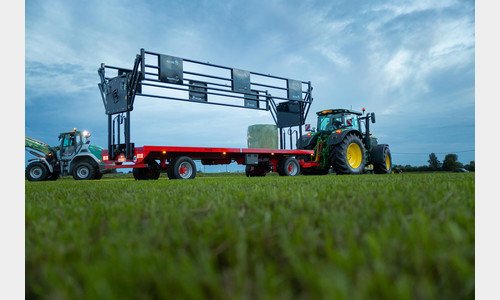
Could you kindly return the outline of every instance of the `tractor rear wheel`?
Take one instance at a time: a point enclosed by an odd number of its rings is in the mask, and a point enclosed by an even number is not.
[[[377,152],[379,153],[374,153],[374,159],[373,163],[374,167],[374,173],[377,174],[387,174],[392,172],[392,158],[389,147],[386,145],[376,145],[381,147],[374,148],[373,152]]]
[[[167,175],[171,179],[194,179],[196,175],[196,166],[193,160],[189,157],[185,156],[181,156],[174,159],[170,162],[167,168]]]
[[[78,163],[77,164],[73,169],[72,175],[75,180],[89,180],[94,178],[95,174],[95,168],[91,164],[86,161],[82,161]]]
[[[298,161],[293,157],[288,157],[280,160],[277,167],[278,174],[281,176],[296,176],[300,174],[300,165]]]
[[[48,170],[46,166],[43,163],[39,162],[32,162],[26,167],[25,174],[27,180],[32,181],[42,181],[46,179],[48,174]]]
[[[361,140],[357,135],[353,134],[348,134],[338,145],[334,146],[331,152],[331,160],[333,167],[334,171],[338,174],[362,174],[366,161],[365,148]]]

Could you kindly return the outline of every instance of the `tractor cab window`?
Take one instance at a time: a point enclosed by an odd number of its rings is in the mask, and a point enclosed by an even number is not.
[[[332,131],[341,128],[343,125],[343,116],[340,114],[332,114],[328,115],[318,116],[318,131]]]
[[[65,134],[63,137],[62,144],[61,142],[62,150],[62,156],[70,156],[75,153],[78,142],[82,143],[81,142],[81,138],[80,141],[77,141],[77,138],[75,134]]]
[[[359,125],[357,117],[352,115],[345,115],[345,127],[349,128],[358,129],[359,129]]]

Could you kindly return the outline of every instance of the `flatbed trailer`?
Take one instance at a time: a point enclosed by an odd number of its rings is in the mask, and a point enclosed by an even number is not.
[[[200,160],[203,165],[229,164],[235,162],[246,166],[246,176],[263,176],[272,171],[284,176],[300,175],[302,170],[312,170],[320,165],[313,150],[292,150],[292,133],[296,134],[297,143],[301,144],[302,128],[313,100],[311,82],[245,70],[148,51],[142,49],[136,56],[132,69],[110,66],[102,63],[98,71],[100,79],[99,87],[108,121],[108,148],[102,151],[103,161],[107,169],[132,168],[135,179],[158,179],[161,171],[165,171],[170,179],[191,179],[196,175],[196,166],[193,160]],[[172,101],[180,101],[253,110],[269,111],[279,131],[280,149],[203,147],[165,146],[148,146],[136,147],[131,138],[131,116],[136,96]],[[286,131],[290,136],[290,149],[286,149]]]
[[[128,159],[123,155],[119,156],[114,160],[110,160],[108,150],[103,150],[103,161],[107,169],[132,168],[135,179],[157,179],[162,171],[167,173],[169,179],[193,179],[196,175],[196,166],[193,160],[200,160],[202,165],[220,165],[235,162],[241,165],[246,165],[246,175],[250,177],[257,176],[264,176],[269,172],[276,172],[283,176],[295,176],[300,174],[302,170],[319,166],[318,162],[314,161],[314,150],[298,150],[251,148],[196,147],[176,146],[153,146],[148,145],[140,147],[134,147],[134,154],[133,159]]]

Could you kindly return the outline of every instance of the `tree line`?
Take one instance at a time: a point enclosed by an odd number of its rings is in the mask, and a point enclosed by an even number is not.
[[[454,172],[464,169],[471,172],[475,172],[475,161],[471,161],[467,164],[461,163],[458,159],[458,155],[453,153],[445,155],[443,162],[439,160],[435,153],[430,153],[429,156],[428,165],[418,166],[404,165],[396,165],[392,168],[396,171],[410,172],[431,171],[443,171]]]

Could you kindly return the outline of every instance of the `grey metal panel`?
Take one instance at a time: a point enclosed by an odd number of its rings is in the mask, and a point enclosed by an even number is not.
[[[232,83],[232,90],[235,92],[250,92],[251,89],[250,84],[251,86],[250,79],[250,72],[248,71],[233,68],[231,73]]]
[[[297,126],[302,125],[300,103],[295,101],[289,101],[283,102],[278,104],[276,109],[277,117],[277,125],[281,128],[286,127]]]
[[[127,111],[127,79],[124,75],[123,77],[117,77],[110,79],[107,86],[106,95],[106,102],[105,104],[106,114],[114,114]]]
[[[166,55],[159,55],[159,80],[163,82],[177,84],[183,84],[183,60],[182,58]]]
[[[189,100],[198,101],[207,101],[207,93],[206,95],[207,89],[207,83],[203,82],[195,81],[189,81],[190,86],[189,87]]]
[[[287,88],[288,88],[287,92],[287,96],[289,99],[296,100],[302,100],[302,85],[301,81],[289,79],[287,81]]]
[[[258,165],[258,154],[246,154],[245,157],[245,165]]]
[[[254,90],[251,90],[252,94],[251,95],[245,94],[244,106],[247,107],[255,108],[259,108],[259,103],[258,98],[259,92]]]

